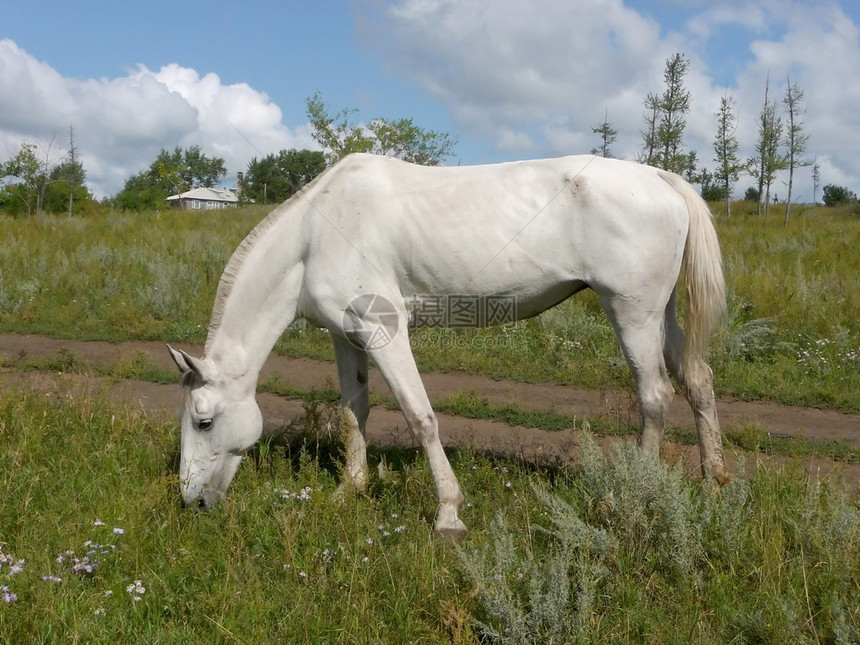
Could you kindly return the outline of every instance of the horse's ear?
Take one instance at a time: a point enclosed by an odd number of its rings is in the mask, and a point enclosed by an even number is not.
[[[175,363],[183,375],[192,372],[202,380],[207,381],[211,371],[203,360],[194,358],[184,351],[174,349],[168,343],[167,347]]]
[[[182,374],[183,374],[193,370],[190,364],[186,359],[186,355],[184,352],[178,351],[168,344],[167,347],[174,362]]]

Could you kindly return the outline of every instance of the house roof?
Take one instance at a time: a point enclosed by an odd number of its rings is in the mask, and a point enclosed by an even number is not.
[[[238,203],[238,197],[236,192],[230,189],[201,187],[180,194],[167,197],[167,201],[170,201],[194,199],[204,201],[216,201],[228,203]]]

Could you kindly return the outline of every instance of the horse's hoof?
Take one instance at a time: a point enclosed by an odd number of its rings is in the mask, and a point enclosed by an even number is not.
[[[728,485],[731,481],[731,477],[725,470],[720,472],[714,472],[713,475],[714,479],[719,486],[723,486]]]
[[[456,524],[452,526],[436,526],[434,530],[434,536],[438,538],[444,538],[453,540],[455,542],[459,542],[464,539],[468,532],[465,524],[458,519]]]
[[[339,501],[343,501],[349,498],[362,495],[367,492],[367,486],[366,482],[357,482],[350,480],[344,480],[337,488],[334,494],[334,498]]]

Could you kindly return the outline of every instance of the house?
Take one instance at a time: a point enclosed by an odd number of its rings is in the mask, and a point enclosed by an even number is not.
[[[214,209],[237,207],[239,199],[237,189],[200,187],[180,194],[167,197],[166,201],[169,206],[191,210]]]

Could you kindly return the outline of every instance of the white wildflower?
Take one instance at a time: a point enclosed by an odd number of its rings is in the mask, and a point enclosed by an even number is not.
[[[126,587],[126,591],[132,598],[133,602],[139,602],[142,600],[141,596],[146,593],[146,589],[143,585],[141,580],[136,580],[131,584]]]

